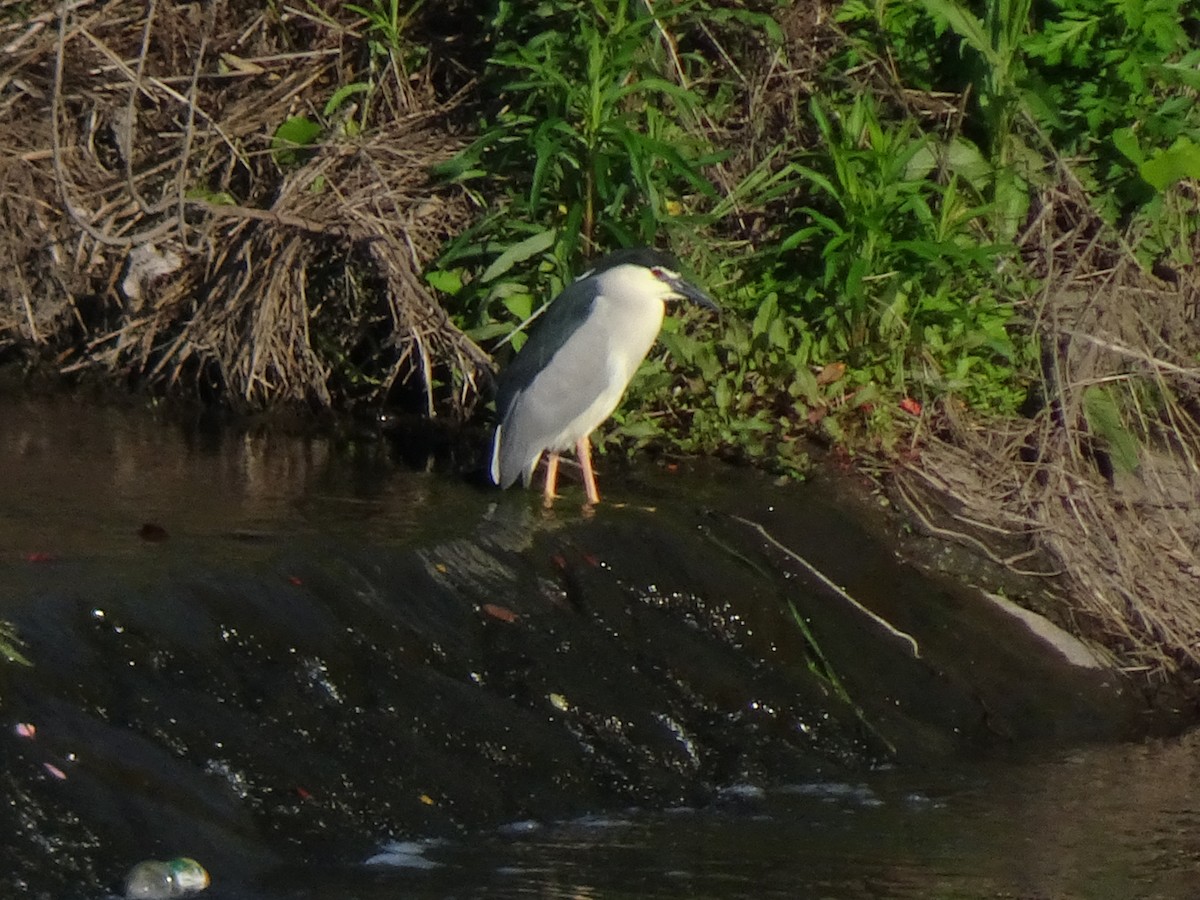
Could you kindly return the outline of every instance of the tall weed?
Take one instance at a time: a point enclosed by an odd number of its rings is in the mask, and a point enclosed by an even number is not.
[[[902,83],[928,90],[969,91],[976,114],[967,121],[965,132],[983,135],[994,176],[997,238],[1010,240],[1027,207],[1026,183],[1035,183],[1047,158],[1069,159],[1097,207],[1113,224],[1135,223],[1148,240],[1139,248],[1146,263],[1163,256],[1188,264],[1187,241],[1178,240],[1200,226],[1193,204],[1181,206],[1168,194],[1171,185],[1200,168],[1200,116],[1193,98],[1200,87],[1200,50],[1193,47],[1196,18],[1190,0],[1056,0],[1032,5],[1028,0],[986,0],[980,4],[954,0],[923,0],[918,4],[882,4],[848,0],[839,10],[839,19],[848,29],[859,58],[885,59]]]
[[[931,136],[920,133],[911,121],[892,124],[882,121],[878,101],[861,94],[837,112],[814,100],[809,109],[822,141],[789,167],[796,192],[805,198],[784,221],[780,244],[766,254],[772,293],[788,298],[780,307],[814,332],[808,348],[810,364],[846,364],[849,384],[875,384],[902,395],[952,392],[977,405],[1011,408],[1018,395],[1014,379],[1018,350],[1008,328],[1014,311],[1000,299],[1000,264],[1014,249],[990,240],[988,225],[991,209],[970,177],[978,161],[968,148],[939,145]]]
[[[690,5],[677,5],[654,16],[645,4],[628,0],[592,0],[586,3],[551,0],[532,5],[503,0],[492,23],[497,42],[485,76],[495,94],[497,110],[482,125],[480,138],[440,172],[474,193],[482,209],[502,197],[472,230],[448,247],[433,278],[456,287],[454,307],[478,340],[505,335],[533,313],[534,299],[551,297],[583,257],[595,255],[601,248],[656,243],[656,237],[688,220],[683,214],[695,199],[715,196],[702,168],[714,158],[705,144],[676,124],[694,113],[698,98],[673,81],[666,30],[686,27]]]

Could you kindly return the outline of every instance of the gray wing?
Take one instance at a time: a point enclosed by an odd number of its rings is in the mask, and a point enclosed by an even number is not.
[[[549,365],[550,361],[562,346],[587,318],[595,302],[594,281],[587,277],[568,285],[546,309],[534,325],[533,329],[521,349],[500,374],[497,380],[497,413],[500,420],[504,421],[515,396],[525,389]]]
[[[603,393],[607,386],[607,340],[589,334],[584,325],[593,306],[594,296],[590,278],[568,286],[550,306],[524,346],[498,380],[497,409],[500,420],[493,448],[492,474],[494,482],[507,488],[520,476],[527,485],[538,459],[556,437]]]

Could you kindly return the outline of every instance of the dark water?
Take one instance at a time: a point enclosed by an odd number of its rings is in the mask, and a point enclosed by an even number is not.
[[[174,544],[224,539],[231,555],[255,540],[343,534],[357,539],[399,543],[422,534],[433,538],[455,527],[456,517],[443,512],[455,501],[481,506],[484,500],[460,489],[461,485],[400,466],[382,442],[314,437],[302,439],[264,429],[228,431],[199,422],[169,423],[144,411],[108,407],[94,408],[78,401],[0,402],[0,494],[6,501],[0,523],[0,546],[11,551],[45,552],[66,557],[144,557],[147,541],[139,539],[141,524],[159,524]]]
[[[804,783],[764,792],[733,789],[711,808],[585,817],[548,826],[521,823],[464,841],[385,845],[370,866],[328,877],[309,871],[307,887],[277,885],[271,896],[305,898],[464,897],[602,897],[1055,898],[1194,898],[1200,894],[1200,740],[1188,739],[1082,749],[1054,759],[1019,764],[959,765],[933,772],[891,770],[870,774],[855,783]]]
[[[761,754],[728,751],[737,764],[702,768],[687,756],[726,759],[721,749],[701,748],[696,720],[650,713],[679,739],[657,751],[669,774],[635,783],[639,758],[659,745],[629,738],[627,722],[586,717],[586,687],[546,668],[588,635],[562,616],[578,581],[621,570],[606,532],[585,530],[544,552],[548,562],[529,576],[542,605],[522,607],[496,557],[475,558],[480,532],[525,546],[533,533],[569,532],[581,522],[577,505],[544,516],[533,497],[489,493],[458,477],[399,463],[385,441],[304,438],[167,423],[141,410],[95,409],[73,401],[0,402],[0,614],[27,632],[36,669],[0,671],[0,711],[10,829],[9,886],[36,883],[39,869],[60,867],[72,889],[29,896],[104,897],[135,859],[189,852],[192,825],[213,876],[211,896],[256,898],[515,897],[1200,897],[1200,741],[1194,738],[1078,744],[1077,738],[1128,733],[1125,726],[1085,727],[1097,701],[1056,697],[1060,719],[1077,723],[1050,743],[1025,738],[1018,713],[992,708],[979,734],[997,734],[995,748],[977,735],[959,745],[972,713],[920,709],[904,734],[946,731],[896,759],[805,744],[786,757],[796,741],[747,722],[735,677],[759,679],[745,696],[792,689],[772,676],[744,614],[673,596],[667,575],[636,593],[651,612],[690,616],[678,641],[705,630],[704,613],[726,610],[720,647],[679,645],[698,659],[720,661],[727,647],[758,654],[748,667],[684,673],[680,664],[634,683],[634,667],[653,668],[645,652],[618,654],[637,635],[598,615],[606,594],[583,592],[618,664],[615,676],[596,663],[597,708],[630,703],[617,683],[682,685],[694,715],[718,722],[708,740],[770,743]],[[449,592],[479,589],[494,605],[476,631],[458,631],[482,651],[402,637],[385,662],[410,664],[388,688],[372,688],[367,642],[322,645],[320,632],[370,633],[365,612],[298,604],[288,622],[290,581],[315,583],[322,558],[337,558],[343,589],[370,612],[391,601],[374,593],[410,573],[387,554],[417,551],[431,578],[469,560]],[[666,517],[673,502],[719,503],[723,494],[776,490],[749,472],[670,475],[649,470],[610,476],[601,483],[612,506],[658,507]],[[503,708],[479,707],[517,745],[522,731],[578,712],[567,742],[548,728],[527,740],[526,757],[490,738],[466,755],[456,743],[484,723],[449,726],[461,683],[502,681]],[[934,670],[914,686],[884,685],[873,708],[864,693],[902,670],[862,658],[848,682],[870,712],[928,691],[930,705],[973,694],[956,688],[963,675]],[[546,621],[547,658],[526,659],[540,644],[506,647],[502,632],[512,608],[527,622]],[[809,539],[862,555],[864,548],[812,523]],[[559,586],[560,552],[590,561]],[[171,708],[208,691],[212,711]],[[16,737],[14,728],[38,716],[38,738]],[[168,816],[145,798],[173,796]],[[900,584],[880,602],[907,604]],[[549,701],[528,694],[544,675]],[[444,604],[406,614],[449,616]],[[404,799],[431,816],[395,811]],[[423,695],[411,713],[401,702],[413,692]],[[596,773],[623,783],[594,788]],[[276,647],[264,635],[273,628],[286,633]],[[607,755],[605,765],[589,768],[588,754]],[[1047,736],[1055,729],[1043,722],[1028,733]],[[156,669],[140,682],[128,668]],[[338,740],[357,745],[336,757]],[[60,783],[44,760],[70,777]]]

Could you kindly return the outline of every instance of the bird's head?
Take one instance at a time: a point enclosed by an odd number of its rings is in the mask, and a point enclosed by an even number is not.
[[[650,300],[665,302],[671,300],[686,300],[713,311],[718,311],[717,304],[703,291],[680,274],[678,261],[670,254],[644,247],[618,250],[602,258],[577,279],[597,278],[602,290],[610,288],[626,292],[634,292]]]
[[[655,279],[668,291],[664,299],[686,300],[713,311],[718,311],[718,306],[706,292],[687,280],[676,270],[663,266],[652,266],[649,270],[651,276]]]

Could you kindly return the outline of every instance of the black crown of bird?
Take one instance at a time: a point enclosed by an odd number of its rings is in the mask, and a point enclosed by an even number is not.
[[[520,351],[498,377],[496,403],[498,422],[493,435],[490,472],[492,482],[505,489],[520,478],[527,487],[541,458],[548,456],[544,500],[549,506],[556,497],[559,454],[574,447],[579,462],[588,504],[600,502],[590,455],[590,434],[614,412],[636,371],[658,337],[668,300],[684,300],[715,311],[718,307],[706,293],[681,275],[678,261],[671,254],[646,247],[620,249],[597,260],[548,305]]]

